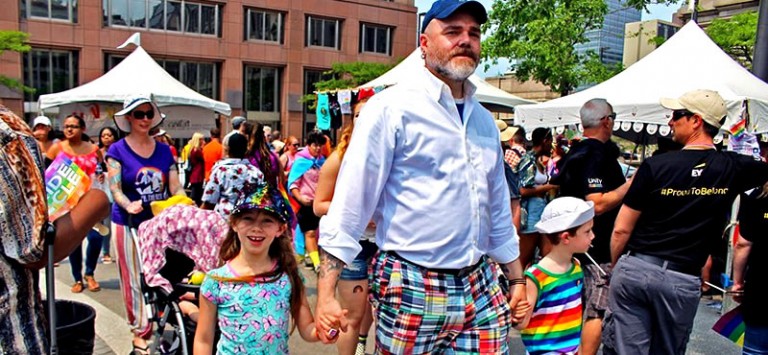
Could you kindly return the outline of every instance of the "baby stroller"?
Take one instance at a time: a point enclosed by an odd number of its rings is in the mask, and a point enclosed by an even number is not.
[[[154,339],[150,348],[150,354],[191,354],[196,326],[196,322],[183,313],[180,304],[180,297],[188,293],[193,293],[196,305],[200,286],[187,284],[187,279],[192,271],[207,272],[221,265],[218,257],[220,245],[229,228],[228,223],[217,213],[186,205],[175,205],[164,210],[148,221],[142,223],[133,239],[136,243],[141,265],[141,286],[145,301],[149,308],[149,318],[154,330],[153,335]],[[166,326],[170,326],[170,332],[166,332]]]

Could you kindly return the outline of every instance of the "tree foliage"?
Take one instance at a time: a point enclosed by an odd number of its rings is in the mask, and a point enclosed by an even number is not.
[[[577,53],[574,46],[588,41],[585,35],[587,31],[601,28],[608,8],[604,0],[494,0],[488,23],[483,26],[489,35],[483,43],[483,58],[492,61],[497,58],[507,57],[512,59],[512,69],[516,77],[522,81],[533,79],[551,87],[553,91],[566,95],[581,84],[604,81],[622,70],[621,64],[614,66],[607,66],[602,63],[598,53],[588,52],[583,54]],[[644,9],[651,4],[661,3],[674,4],[680,0],[625,0],[624,6]]]
[[[320,81],[314,84],[315,90],[322,91],[354,88],[375,79],[393,68],[400,60],[395,63],[391,64],[364,62],[338,63],[333,64],[331,69],[322,74],[330,79]],[[309,104],[310,108],[314,107],[316,99],[316,95],[312,94],[302,96],[301,102]]]
[[[569,1],[547,0],[538,1],[522,0],[495,0],[485,28],[490,34],[483,43],[483,55],[485,59],[504,57],[514,58],[513,70],[517,78],[522,81],[533,79],[551,87],[553,91],[566,95],[581,83],[585,82],[593,77],[588,69],[598,67],[599,59],[595,53],[580,54],[576,52],[574,45],[587,42],[586,31],[600,28],[607,9],[604,0],[575,0]]]
[[[732,57],[748,69],[752,69],[752,62],[756,37],[758,17],[758,13],[755,11],[738,14],[728,19],[714,19],[705,30],[713,41]]]
[[[2,30],[0,33],[0,56],[6,51],[12,51],[22,53],[28,52],[31,48],[27,43],[29,36],[27,33],[18,31],[6,30]],[[31,93],[34,89],[23,85],[19,80],[0,75],[0,84],[14,90],[18,90]]]

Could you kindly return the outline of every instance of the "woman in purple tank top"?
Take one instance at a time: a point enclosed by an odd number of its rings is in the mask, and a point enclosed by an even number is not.
[[[171,195],[186,195],[179,181],[177,168],[169,146],[164,144],[159,144],[149,135],[149,131],[160,124],[164,117],[160,112],[151,95],[134,95],[126,99],[122,110],[114,115],[114,121],[119,129],[128,133],[126,137],[111,145],[107,153],[108,173],[110,189],[114,200],[112,212],[112,234],[115,238],[120,282],[128,319],[134,335],[133,344],[134,354],[147,354],[147,341],[152,333],[141,291],[140,274],[141,267],[133,238],[139,225],[152,217],[149,205],[152,201],[165,200]]]

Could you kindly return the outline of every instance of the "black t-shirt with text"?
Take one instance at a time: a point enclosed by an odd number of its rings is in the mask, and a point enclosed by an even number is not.
[[[749,195],[742,195],[739,213],[739,220],[741,236],[752,243],[747,263],[747,271],[745,277],[745,284],[743,304],[745,309],[743,313],[745,321],[748,325],[768,326],[768,304],[764,301],[768,293],[768,287],[764,281],[764,277],[768,274],[768,198],[756,199],[761,189],[757,189]]]
[[[628,250],[658,257],[670,261],[702,268],[708,255],[715,250],[722,237],[730,209],[735,196],[768,180],[768,164],[756,161],[751,157],[731,152],[720,152],[712,150],[684,150],[667,153],[649,158],[639,168],[624,200],[625,205],[641,212],[627,245]]]
[[[610,141],[603,143],[595,139],[585,139],[573,145],[567,155],[558,162],[559,174],[551,179],[551,183],[559,186],[559,196],[570,196],[585,199],[587,195],[595,193],[606,193],[614,190],[626,182],[622,169],[618,162],[619,150],[615,143]],[[593,232],[596,236],[588,253],[599,263],[610,263],[610,240],[615,220],[619,210],[619,205],[617,207],[594,218]],[[590,262],[582,255],[577,255],[584,266]]]

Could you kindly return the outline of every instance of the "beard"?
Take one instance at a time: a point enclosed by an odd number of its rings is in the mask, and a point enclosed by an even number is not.
[[[433,70],[438,74],[448,79],[458,81],[463,81],[473,74],[478,64],[479,59],[477,55],[469,49],[465,48],[459,48],[447,54],[442,51],[436,51],[431,55],[427,54],[425,60],[427,67]]]

